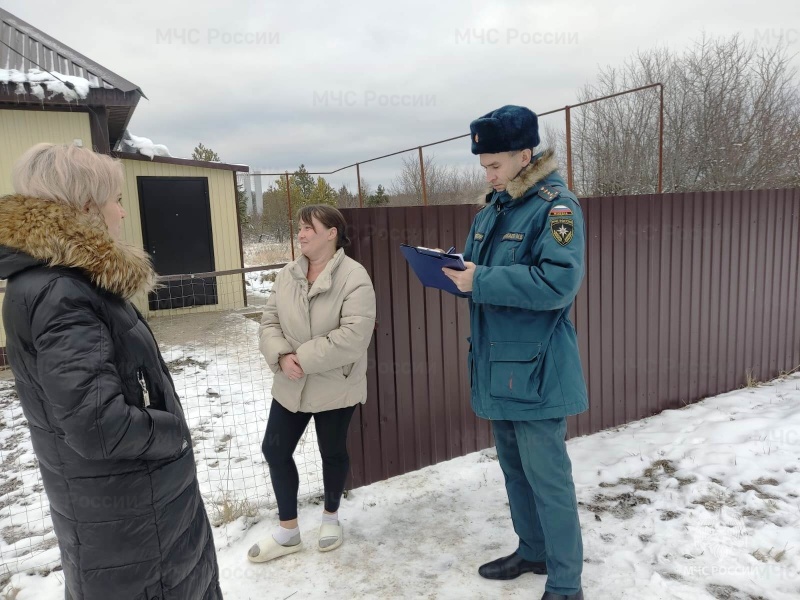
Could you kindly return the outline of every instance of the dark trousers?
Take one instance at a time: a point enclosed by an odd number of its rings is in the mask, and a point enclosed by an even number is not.
[[[315,413],[291,412],[273,399],[270,410],[266,432],[262,445],[262,451],[268,464],[273,488],[277,501],[280,521],[287,521],[297,518],[297,503],[299,484],[299,477],[293,454],[299,441],[309,422],[313,416],[323,466],[324,498],[325,511],[332,513],[338,510],[350,465],[346,444],[348,428],[356,406]]]
[[[570,595],[578,592],[581,587],[581,577],[583,562],[583,549],[577,503],[570,462],[565,443],[566,418],[531,421],[492,421],[499,462],[504,475],[514,528],[519,538],[518,553],[527,560],[546,562],[548,572],[546,590],[558,594]]]

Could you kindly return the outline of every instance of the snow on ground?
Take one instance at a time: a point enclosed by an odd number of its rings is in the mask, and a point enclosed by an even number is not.
[[[585,547],[584,587],[587,599],[684,599],[787,600],[800,597],[800,406],[800,377],[794,376],[767,386],[738,391],[609,431],[570,441]],[[324,554],[313,550],[319,507],[307,506],[301,512],[301,526],[307,550],[265,565],[248,565],[245,550],[274,527],[274,513],[246,531],[238,524],[219,529],[217,535],[224,590],[234,599],[333,598],[538,598],[544,588],[544,577],[528,575],[503,583],[482,580],[475,571],[482,562],[510,553],[516,547],[501,472],[492,451],[484,451],[356,490],[343,503],[341,511],[347,543],[334,553]]]
[[[587,599],[786,600],[800,597],[800,376],[794,375],[767,385],[739,390],[613,430],[571,440],[568,445],[573,464],[585,547],[584,587]],[[260,362],[253,340],[257,323],[232,314],[223,329],[245,336],[227,349],[218,339],[167,350],[167,358],[183,392],[194,434],[201,482],[207,496],[219,498],[220,488],[262,499],[259,517],[243,517],[214,529],[225,597],[232,600],[306,598],[539,598],[546,578],[529,574],[509,582],[489,582],[476,575],[479,564],[514,551],[515,544],[501,472],[493,450],[480,452],[349,492],[340,511],[346,534],[345,544],[335,552],[321,554],[314,549],[320,509],[313,499],[302,505],[299,517],[306,550],[270,563],[252,566],[246,559],[247,548],[273,530],[277,511],[266,507],[269,491],[259,445],[265,422],[271,375]],[[19,453],[0,480],[0,527],[6,539],[9,515],[36,495],[15,496],[13,479],[34,481],[33,459],[13,393],[6,384],[0,390],[3,425],[0,442]],[[59,571],[44,576],[34,571],[15,574],[9,583],[20,590],[17,600],[62,598],[63,590]],[[300,451],[309,458],[299,465],[309,478],[319,477],[311,438]],[[53,535],[41,526],[33,543],[46,545]]]
[[[0,584],[8,572],[24,571],[30,568],[58,564],[59,553],[39,475],[38,463],[34,455],[28,427],[12,382],[0,379],[0,470]],[[6,562],[12,560],[17,564],[10,568]]]
[[[266,299],[271,291],[274,284],[275,278],[279,270],[269,270],[267,271],[256,271],[245,274],[245,280],[249,295],[254,295]]]
[[[258,349],[258,321],[234,314],[225,316],[222,328],[204,338],[203,343],[162,349],[183,403],[193,440],[200,484],[213,519],[216,505],[226,499],[230,502],[246,500],[254,507],[270,506],[274,501],[267,467],[261,452],[261,443],[266,427],[273,376]],[[301,482],[300,495],[308,495],[322,490],[321,465],[313,427],[306,432],[295,455]]]

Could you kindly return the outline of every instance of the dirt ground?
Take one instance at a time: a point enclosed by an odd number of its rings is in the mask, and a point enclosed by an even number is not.
[[[250,306],[242,309],[190,314],[177,316],[159,317],[149,317],[148,322],[156,338],[160,345],[175,346],[191,345],[201,341],[222,336],[230,327],[232,322],[236,322],[243,318],[249,318],[259,321],[261,316],[262,308],[257,306]]]
[[[242,317],[260,321],[264,299],[260,298],[248,298],[248,307],[234,310],[187,314],[178,316],[158,317],[149,317],[148,323],[153,331],[158,342],[162,346],[174,346],[193,345],[200,341],[221,336],[231,327],[232,323],[239,322]],[[13,381],[14,377],[10,367],[0,367],[0,381]]]

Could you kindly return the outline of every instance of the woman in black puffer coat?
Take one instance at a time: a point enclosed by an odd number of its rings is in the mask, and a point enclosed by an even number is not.
[[[128,299],[153,287],[154,275],[148,256],[141,250],[122,243],[119,238],[124,212],[119,202],[123,179],[121,163],[79,147],[41,144],[30,149],[13,168],[16,194],[0,198],[0,278],[8,279],[3,311],[8,356],[39,464],[62,557],[67,598],[89,600],[129,599],[194,600],[222,598],[212,532],[199,490],[190,435],[174,385],[148,325]]]

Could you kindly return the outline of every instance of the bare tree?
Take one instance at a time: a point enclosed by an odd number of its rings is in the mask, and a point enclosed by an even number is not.
[[[681,55],[662,48],[640,52],[621,67],[602,69],[595,83],[584,87],[578,98],[582,101],[661,81],[665,86],[664,191],[739,189],[794,186],[798,184],[800,139],[800,97],[796,70],[792,68],[785,46],[761,47],[736,36],[714,39],[704,36]],[[574,178],[576,191],[582,195],[605,195],[651,193],[657,189],[658,149],[658,89],[593,103],[574,112],[572,121]],[[560,158],[565,155],[564,135],[560,133],[558,144]]]
[[[428,203],[432,205],[468,203],[473,201],[485,186],[484,176],[476,166],[460,168],[440,165],[432,153],[424,157],[425,184]],[[389,192],[393,205],[423,205],[422,180],[419,160],[405,156],[402,160],[403,166],[401,172],[393,181],[389,188]]]

